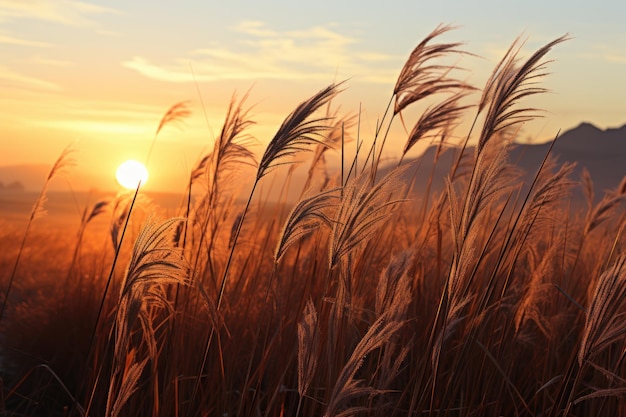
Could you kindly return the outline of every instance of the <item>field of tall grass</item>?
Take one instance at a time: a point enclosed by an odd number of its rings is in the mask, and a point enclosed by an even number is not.
[[[438,27],[417,46],[404,65],[373,137],[361,137],[359,114],[339,115],[332,101],[348,84],[332,84],[300,103],[284,121],[259,159],[252,150],[251,125],[246,99],[233,98],[212,151],[200,157],[190,176],[176,218],[162,217],[140,189],[86,206],[77,234],[41,229],[38,218],[45,207],[46,185],[71,165],[72,152],[65,152],[54,165],[25,228],[4,227],[1,238],[0,411],[7,416],[344,416],[609,416],[626,415],[626,213],[626,183],[596,199],[591,178],[572,178],[573,164],[558,164],[549,153],[534,174],[533,182],[522,188],[522,174],[506,157],[522,123],[537,115],[523,101],[544,90],[539,83],[546,70],[548,52],[567,38],[557,38],[524,59],[516,40],[480,91],[458,78],[447,60],[465,54],[462,44],[439,41],[449,27]],[[419,159],[404,158],[417,142],[434,140],[439,152],[454,152],[455,161],[442,190],[430,187],[418,196],[412,190],[417,182],[430,184],[434,178],[411,175]],[[297,161],[310,171],[299,197],[282,193],[277,202],[264,198],[258,187],[275,171],[287,191]],[[399,164],[381,164],[390,125],[412,120],[412,111],[428,100],[430,104],[407,129]],[[448,147],[447,140],[462,119],[475,120],[459,146]],[[188,115],[182,103],[167,111],[157,130]],[[329,170],[325,160],[331,151],[341,156],[341,169]],[[571,192],[579,186],[587,197],[587,206],[572,203]],[[356,158],[344,158],[346,142],[358,149]],[[249,198],[241,199],[238,184],[249,184]]]

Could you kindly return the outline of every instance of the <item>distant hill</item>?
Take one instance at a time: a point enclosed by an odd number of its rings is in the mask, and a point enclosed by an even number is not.
[[[605,190],[612,189],[618,186],[626,174],[626,125],[621,127],[602,130],[589,123],[583,123],[575,128],[564,132],[557,140],[552,151],[553,155],[557,156],[560,162],[577,162],[574,178],[579,179],[583,169],[586,168],[590,173],[596,189],[596,194],[601,196]],[[511,160],[515,162],[526,171],[532,169],[536,171],[536,167],[540,164],[549,148],[550,142],[539,145],[517,145],[511,155]]]
[[[552,150],[552,155],[556,157],[559,163],[568,162],[574,162],[578,163],[571,178],[578,181],[584,168],[588,170],[594,183],[596,198],[601,198],[605,190],[616,188],[626,175],[626,125],[621,127],[602,130],[589,123],[581,123],[580,125],[561,134],[557,140]],[[410,170],[406,177],[416,175],[415,189],[419,193],[423,192],[426,188],[431,171],[433,172],[432,190],[441,190],[444,184],[444,180],[449,173],[455,157],[453,151],[448,151],[442,154],[433,169],[433,163],[436,152],[436,147],[430,147],[423,156],[422,162],[416,161],[419,168]],[[541,144],[515,144],[510,154],[510,161],[520,167],[527,175],[528,180],[533,177],[550,147],[550,142]],[[474,148],[467,148],[466,153],[474,152]]]
[[[19,165],[14,165],[0,166],[0,183],[4,184],[4,189],[0,186],[0,192],[9,191],[9,185],[21,185],[20,189],[26,191],[34,191],[39,192],[43,186],[52,166],[51,164],[23,164]],[[90,190],[99,187],[93,187],[93,184],[103,184],[102,180],[93,174],[74,168],[68,170],[60,175],[55,176],[55,178],[49,185],[48,191],[67,191],[71,188],[68,185],[69,182],[74,190]],[[114,189],[115,185],[111,179],[109,183],[114,186],[109,188],[103,187],[106,189]],[[17,191],[16,186],[12,191]]]
[[[5,185],[4,189],[0,188],[0,192],[7,189],[8,185],[17,183],[21,184],[23,190],[39,190],[45,181],[51,167],[50,165],[42,164],[30,164],[26,165],[20,165],[0,166],[0,182]]]
[[[11,191],[24,191],[25,189],[24,185],[19,181],[14,181],[9,183],[5,185],[1,180],[0,182],[0,191],[4,190]]]

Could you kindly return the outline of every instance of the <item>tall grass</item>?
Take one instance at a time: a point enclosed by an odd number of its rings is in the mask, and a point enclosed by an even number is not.
[[[191,171],[177,219],[158,219],[141,189],[135,195],[138,206],[130,206],[128,195],[86,208],[76,237],[57,238],[33,225],[33,214],[22,239],[6,232],[1,241],[12,272],[3,275],[0,370],[2,375],[0,406],[4,415],[183,416],[399,416],[412,415],[455,416],[624,415],[626,411],[625,244],[624,185],[619,186],[594,205],[592,180],[572,178],[573,164],[558,164],[549,154],[523,189],[523,174],[508,158],[521,123],[535,116],[523,99],[545,91],[537,83],[544,75],[549,51],[567,38],[556,38],[524,60],[517,40],[494,70],[475,106],[470,100],[476,88],[455,77],[457,68],[444,62],[447,57],[467,54],[460,43],[438,42],[452,28],[439,26],[416,47],[401,71],[385,113],[372,138],[364,138],[354,116],[339,114],[332,101],[346,84],[331,84],[302,102],[284,120],[257,163],[248,130],[254,123],[243,99],[232,98],[213,148]],[[425,138],[436,141],[435,165],[445,151],[455,153],[444,188],[434,188],[434,178],[414,178],[412,169],[424,159],[410,160],[406,153]],[[413,121],[396,165],[382,166],[380,159],[392,124]],[[286,194],[294,175],[295,155],[311,150],[308,177],[297,201],[290,205]],[[367,146],[351,161],[342,161],[342,172],[330,172],[324,156],[346,144],[356,128],[357,147]],[[276,203],[255,191],[273,170],[285,184]],[[458,148],[443,143],[467,115],[475,120]],[[188,108],[180,103],[170,109],[157,128],[188,115]],[[95,218],[110,216],[110,227],[100,231],[86,227]],[[242,202],[235,186],[249,180],[250,192]],[[577,186],[589,197],[587,207],[572,198]],[[428,183],[426,195],[413,192],[415,182]],[[415,103],[432,100],[421,113]],[[127,221],[129,234],[120,238]]]

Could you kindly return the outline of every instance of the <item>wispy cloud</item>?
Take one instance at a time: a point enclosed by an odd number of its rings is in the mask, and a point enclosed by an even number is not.
[[[610,62],[625,63],[626,63],[626,55],[624,54],[606,54],[605,57],[606,60]]]
[[[621,63],[626,63],[626,55],[623,49],[621,48],[610,47],[605,45],[595,45],[589,48],[588,52],[578,53],[577,56],[578,59],[592,60],[598,62],[613,63],[623,64]]]
[[[55,67],[67,67],[72,65],[72,62],[64,60],[49,58],[41,56],[34,56],[31,60],[34,64]]]
[[[38,104],[33,104],[32,99],[16,98],[0,98],[0,108],[10,108],[22,110],[11,117],[11,122],[27,126],[34,126],[38,129],[53,129],[91,138],[105,138],[111,135],[121,135],[119,138],[144,140],[151,139],[163,113],[163,106],[152,104],[141,104],[124,101],[86,100],[78,98],[62,96],[57,98],[56,106],[51,106],[43,100]]]
[[[137,136],[141,139],[147,139],[153,128],[146,123],[140,124],[133,124],[111,121],[77,120],[71,119],[56,119],[54,120],[47,120],[41,121],[40,125],[51,128],[79,132],[83,134],[89,134],[106,135],[110,134],[117,135],[130,135],[129,138]]]
[[[29,88],[33,89],[51,91],[60,91],[63,89],[59,85],[49,81],[29,76],[15,71],[0,65],[0,86],[7,87]]]
[[[122,63],[122,65],[152,79],[169,82],[240,80],[277,79],[284,80],[327,80],[334,77],[354,77],[362,81],[390,83],[394,81],[400,58],[375,51],[367,50],[360,46],[358,38],[340,33],[331,26],[315,26],[307,29],[294,31],[277,31],[258,21],[244,21],[233,28],[234,36],[230,45],[214,43],[206,47],[189,51],[186,57],[178,57],[167,63],[156,63],[143,56],[136,56]],[[193,73],[189,67],[193,63]]]
[[[111,8],[76,0],[0,0],[0,22],[18,19],[31,19],[57,23],[72,26],[96,26],[97,21],[93,19],[94,16],[104,14],[121,14],[118,10]]]
[[[10,45],[30,47],[45,48],[50,47],[51,44],[44,42],[24,39],[20,38],[10,35],[4,34],[0,34],[0,44],[5,44]]]
[[[596,57],[610,63],[626,63],[626,54],[623,48],[609,47],[605,45],[597,45],[595,49],[597,50]]]

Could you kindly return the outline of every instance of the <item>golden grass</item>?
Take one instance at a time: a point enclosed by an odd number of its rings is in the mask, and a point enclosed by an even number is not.
[[[331,109],[332,101],[344,84],[331,84],[297,106],[278,129],[257,165],[246,129],[254,123],[243,99],[232,98],[214,148],[193,167],[177,218],[161,221],[150,215],[158,211],[141,192],[120,195],[85,208],[76,236],[37,229],[33,214],[24,231],[6,230],[0,235],[2,298],[0,317],[1,410],[7,415],[180,416],[389,416],[426,415],[449,416],[623,415],[626,411],[625,251],[624,184],[594,204],[592,180],[586,175],[580,185],[572,178],[573,164],[558,164],[548,156],[537,171],[530,190],[521,192],[521,175],[507,157],[519,123],[535,114],[522,103],[526,96],[544,91],[535,84],[544,73],[546,53],[567,38],[554,39],[522,62],[517,40],[493,72],[475,108],[485,118],[473,153],[465,145],[448,151],[440,145],[434,164],[444,152],[455,152],[454,163],[443,190],[430,189],[433,178],[410,178],[412,161],[387,169],[379,164],[389,129],[397,114],[405,124],[414,104],[426,98],[440,101],[417,116],[400,157],[423,138],[444,139],[473,106],[463,104],[475,88],[454,77],[455,68],[439,62],[449,55],[465,54],[460,43],[436,43],[451,28],[439,27],[417,46],[402,69],[389,102],[390,116],[384,115],[373,138],[361,138],[358,122]],[[312,150],[308,179],[298,201],[290,208],[283,193],[276,204],[254,193],[271,171],[284,172],[285,191],[293,176],[293,155]],[[336,174],[326,172],[325,151],[343,148],[350,137],[370,150]],[[188,115],[186,104],[178,103],[166,113],[157,130]],[[572,201],[571,190],[579,185],[588,197],[587,207]],[[242,203],[233,184],[246,182],[252,187],[248,199]],[[413,181],[428,182],[427,195],[412,194]],[[44,204],[45,188],[32,213]],[[94,218],[109,227],[93,228]]]

